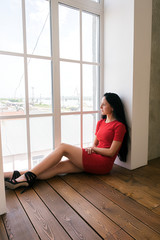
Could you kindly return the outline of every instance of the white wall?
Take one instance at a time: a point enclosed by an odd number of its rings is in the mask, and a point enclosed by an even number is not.
[[[6,211],[6,201],[5,196],[4,181],[3,171],[2,158],[2,154],[1,139],[1,124],[0,126],[0,215],[4,214]]]
[[[148,160],[148,147],[149,125],[149,100],[150,78],[151,51],[151,34],[152,12],[152,0],[135,0],[135,9],[134,32],[134,60],[133,83],[133,102],[132,107],[133,105],[132,114],[132,144],[131,155],[133,160],[132,164],[132,168],[143,165],[147,164]]]
[[[127,163],[122,163],[117,158],[116,163],[130,169],[133,169],[147,164],[148,160],[148,126],[149,104],[149,91],[150,69],[151,34],[152,4],[152,0],[105,0],[104,3],[104,91],[107,92],[109,91],[118,93],[124,103],[126,110],[129,125],[131,129],[131,150],[128,156]]]

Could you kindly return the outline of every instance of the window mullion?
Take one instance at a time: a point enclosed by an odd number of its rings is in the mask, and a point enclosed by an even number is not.
[[[28,89],[28,72],[27,55],[27,51],[26,34],[26,23],[25,6],[25,2],[26,1],[22,0],[22,12],[23,30],[23,37],[24,55],[24,70],[25,88],[25,95],[26,113],[26,125],[27,137],[27,141],[28,159],[28,167],[30,170],[31,166],[31,153],[30,136],[30,125],[29,116],[29,112]]]
[[[59,28],[58,9],[58,0],[55,0],[51,2],[51,8],[52,34],[52,55],[53,59],[52,63],[53,75],[53,91],[52,89],[53,95],[53,101],[54,119],[54,139],[55,147],[56,147],[60,144],[61,140],[61,125],[60,98],[60,75],[59,48]]]
[[[100,30],[99,37],[99,46],[100,50],[99,55],[100,53],[99,59],[100,63],[99,76],[99,92],[100,96],[97,98],[100,99],[102,95],[103,97],[104,91],[104,80],[103,82],[104,76],[104,14],[102,13],[99,17],[100,21],[99,19],[99,26],[100,24],[99,28]],[[104,2],[102,0],[100,1]]]
[[[80,120],[81,127],[81,147],[83,147],[83,72],[82,57],[82,10],[80,10],[80,99],[81,107],[80,105],[81,113],[80,117],[81,121]]]

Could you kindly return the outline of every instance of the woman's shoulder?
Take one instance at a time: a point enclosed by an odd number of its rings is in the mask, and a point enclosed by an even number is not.
[[[125,126],[125,124],[117,120],[114,121],[115,125],[118,125]]]
[[[126,129],[126,128],[125,124],[117,120],[113,123],[113,124],[115,128],[119,128]]]
[[[101,119],[97,122],[100,123],[105,122],[105,119]]]
[[[99,126],[106,121],[105,120],[105,119],[100,119],[97,123],[98,127]]]
[[[98,131],[101,127],[103,125],[104,119],[102,119],[97,122],[95,134],[97,134]]]

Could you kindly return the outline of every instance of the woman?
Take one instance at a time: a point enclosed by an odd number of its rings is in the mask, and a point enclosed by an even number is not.
[[[32,186],[36,179],[48,179],[56,175],[66,173],[74,173],[83,172],[83,171],[95,174],[105,174],[110,172],[113,166],[114,160],[118,154],[121,161],[126,161],[128,150],[128,140],[129,136],[128,132],[128,128],[124,111],[123,105],[118,95],[114,93],[107,93],[103,96],[100,108],[102,114],[102,118],[97,124],[93,146],[85,149],[62,143],[49,155],[41,162],[28,172],[27,171],[19,173],[18,171],[14,171],[14,173],[5,173],[5,184],[8,188],[13,189],[21,186],[28,187]],[[63,155],[69,159],[65,161],[61,161]]]

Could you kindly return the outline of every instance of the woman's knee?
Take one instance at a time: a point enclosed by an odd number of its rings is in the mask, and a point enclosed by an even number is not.
[[[77,159],[80,155],[81,160],[82,158],[82,149],[78,147],[68,144],[64,143],[61,143],[59,146],[63,156],[64,156],[70,159],[75,159],[75,158]]]
[[[59,147],[63,149],[66,149],[68,144],[64,143],[60,143]]]
[[[61,150],[63,154],[67,154],[68,151],[67,150],[69,149],[69,145],[65,143],[60,143],[59,147]]]

